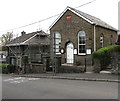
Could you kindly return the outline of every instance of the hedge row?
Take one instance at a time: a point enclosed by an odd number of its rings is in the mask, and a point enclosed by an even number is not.
[[[92,55],[93,57],[93,58],[101,60],[102,59],[106,57],[110,57],[110,53],[113,52],[120,52],[120,45],[113,45],[109,46],[102,48],[95,52],[94,51]]]
[[[2,74],[14,73],[16,69],[16,67],[12,65],[6,64],[0,64],[0,72],[4,73]]]
[[[120,45],[110,45],[112,46],[108,46],[100,49],[92,54],[93,58],[97,60],[99,60],[101,67],[100,65],[101,70],[102,70],[106,69],[107,65],[108,67],[111,62],[111,56],[113,52],[120,52]]]

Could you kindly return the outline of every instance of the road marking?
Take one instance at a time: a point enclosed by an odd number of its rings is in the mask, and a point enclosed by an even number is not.
[[[28,78],[28,80],[39,80],[41,78]]]
[[[9,83],[13,83],[18,84],[22,82],[19,81],[13,81]]]
[[[11,79],[6,79],[2,81],[11,83],[15,84],[18,84],[26,82],[35,80],[39,80],[41,78],[29,78],[22,77],[18,77]]]
[[[15,80],[13,79],[4,79],[6,80],[2,80],[5,82]]]

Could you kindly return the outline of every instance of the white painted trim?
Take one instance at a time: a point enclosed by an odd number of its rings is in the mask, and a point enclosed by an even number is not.
[[[85,17],[81,15],[73,10],[69,9],[71,11],[77,15],[85,20],[91,24],[93,24],[95,23]]]
[[[86,55],[86,53],[79,53],[79,45],[85,45],[86,47],[86,42],[85,40],[85,44],[79,44],[79,33],[80,31],[79,31],[77,36],[78,38],[78,55]],[[85,39],[86,37],[86,33],[85,34]],[[85,32],[84,30],[80,30],[83,31]]]
[[[56,55],[60,55],[62,53],[55,53]]]
[[[37,35],[39,34],[35,34],[35,35],[31,37],[25,41],[20,44],[25,44],[25,43],[33,38]]]
[[[96,51],[96,24],[94,24],[94,51]]]
[[[78,55],[86,55],[86,53],[78,53]]]
[[[31,37],[23,42],[19,43],[11,44],[5,45],[8,46],[16,46],[23,45],[28,41],[35,37],[35,36],[39,34],[35,34],[35,35]]]
[[[67,7],[59,16],[52,24],[49,28],[49,31],[57,22],[64,14],[67,10],[69,10],[74,13],[88,22],[92,24],[93,24],[95,23],[81,15],[75,11],[73,10],[69,7]]]
[[[52,24],[49,28],[49,31],[56,23],[63,15],[68,9],[68,6],[58,17]]]
[[[18,46],[22,44],[23,43],[16,43],[14,44],[9,44],[5,46]]]

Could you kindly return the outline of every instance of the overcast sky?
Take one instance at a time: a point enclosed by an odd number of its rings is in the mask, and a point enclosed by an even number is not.
[[[0,35],[4,34],[8,31],[7,30],[19,27],[44,19],[60,13],[68,6],[72,7],[74,8],[91,1],[93,0],[0,0]],[[77,9],[94,16],[99,18],[112,26],[118,29],[118,1],[120,1],[120,0],[97,0],[87,5],[77,8]],[[57,18],[55,17],[53,18],[48,20],[26,27],[14,30],[10,30],[10,32],[13,31],[13,33],[17,35],[18,34],[22,31],[31,32],[39,30],[37,29],[42,29],[45,31],[47,31],[52,22]]]

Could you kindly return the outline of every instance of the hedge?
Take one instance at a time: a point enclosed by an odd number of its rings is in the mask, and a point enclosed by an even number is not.
[[[111,60],[111,53],[114,52],[120,52],[120,45],[113,45],[109,46],[102,48],[97,51],[92,53],[93,59],[96,59],[100,61],[101,66],[101,70],[106,69],[106,67],[110,64]]]
[[[16,67],[12,65],[8,64],[0,64],[0,70],[3,70],[1,71],[0,72],[2,72],[3,74],[14,73],[16,68]]]
[[[93,58],[101,60],[102,59],[106,57],[106,56],[110,56],[110,53],[113,52],[120,52],[120,45],[112,45],[110,46],[109,46],[102,48],[97,51],[93,52],[92,57],[93,55]]]

